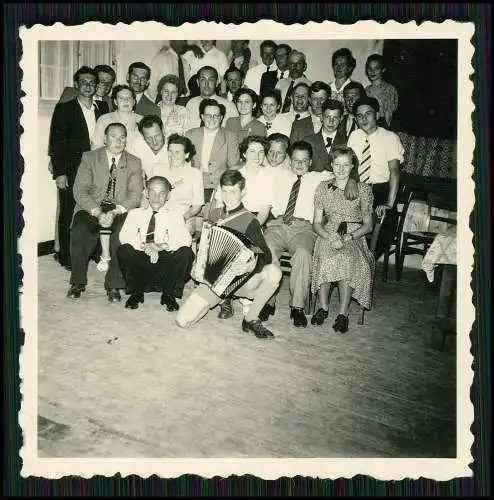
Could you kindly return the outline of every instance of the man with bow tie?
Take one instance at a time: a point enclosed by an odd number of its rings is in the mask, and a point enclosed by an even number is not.
[[[110,123],[105,130],[105,146],[92,151],[83,153],[73,187],[73,191],[76,204],[72,224],[70,245],[72,265],[68,297],[78,299],[86,288],[88,266],[89,260],[96,246],[101,227],[111,229],[110,244],[111,259],[105,277],[105,287],[109,302],[117,302],[121,300],[119,289],[124,288],[124,281],[120,271],[116,255],[116,251],[119,244],[119,232],[122,226],[126,212],[139,206],[143,187],[141,160],[125,151],[127,132],[125,126],[120,123]],[[102,206],[104,201],[110,201],[115,207],[106,211]]]
[[[343,104],[339,101],[329,99],[323,104],[321,116],[322,126],[320,132],[304,138],[313,147],[313,157],[311,170],[320,172],[329,169],[329,154],[332,148],[337,145],[345,145],[347,140],[344,133],[340,130],[340,123],[343,116]]]

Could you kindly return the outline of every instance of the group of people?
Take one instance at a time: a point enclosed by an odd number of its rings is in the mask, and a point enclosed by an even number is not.
[[[337,281],[340,291],[340,307],[332,329],[346,333],[351,297],[370,309],[375,262],[393,237],[400,166],[404,150],[397,135],[388,129],[397,106],[396,89],[382,79],[385,67],[382,55],[370,55],[365,66],[371,85],[365,88],[350,78],[356,62],[348,48],[338,49],[332,56],[334,82],[310,82],[305,75],[307,64],[305,54],[269,40],[261,42],[261,64],[252,64],[248,41],[232,41],[232,51],[227,55],[215,48],[215,41],[201,41],[199,46],[175,39],[163,46],[150,65],[135,61],[128,68],[126,83],[115,85],[116,75],[111,66],[81,67],[74,75],[74,87],[65,89],[52,117],[49,150],[52,171],[59,193],[58,260],[71,273],[68,297],[78,299],[86,289],[89,260],[96,259],[100,271],[105,272],[105,288],[110,302],[121,302],[121,289],[127,292],[126,308],[137,309],[148,291],[161,291],[161,303],[169,311],[178,311],[175,322],[184,328],[193,325],[211,309],[218,306],[220,319],[233,317],[233,297],[242,297],[247,306],[241,328],[265,339],[274,336],[263,324],[276,312],[276,299],[282,274],[279,259],[284,251],[291,254],[290,295],[290,316],[296,327],[308,326],[304,306],[308,293],[318,293],[320,306],[310,323],[321,326],[327,318],[329,284]],[[246,277],[227,297],[220,298],[207,283],[199,283],[180,307],[176,299],[181,298],[196,260],[192,247],[205,221],[241,232],[259,251],[256,258],[234,266],[235,273]],[[368,249],[366,237],[372,232],[376,218],[384,220],[375,254]]]

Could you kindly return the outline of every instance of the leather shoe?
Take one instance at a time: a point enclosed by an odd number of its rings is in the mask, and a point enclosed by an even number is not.
[[[130,295],[125,304],[125,308],[136,309],[139,307],[139,303],[143,303],[144,301],[144,294],[142,293],[134,293]]]
[[[234,312],[233,305],[231,299],[228,298],[223,301],[220,305],[220,311],[218,315],[219,320],[220,319],[227,319],[231,318],[234,314]]]
[[[120,302],[121,300],[121,295],[118,289],[109,289],[111,290],[107,290],[107,295],[109,302]]]
[[[339,314],[336,318],[335,322],[333,326],[333,329],[337,332],[345,333],[348,329],[348,316],[346,316]]]
[[[264,327],[263,323],[259,319],[252,321],[248,321],[244,318],[242,322],[242,330],[245,332],[252,332],[257,338],[264,339],[270,339],[274,337],[274,335],[271,331]]]
[[[179,306],[175,298],[171,295],[162,294],[161,296],[160,303],[162,305],[166,305],[166,307],[167,311],[171,312],[179,310]]]
[[[290,318],[294,319],[293,320],[294,326],[299,327],[306,327],[307,325],[307,319],[305,315],[304,310],[301,308],[291,308]]]
[[[78,298],[81,296],[81,292],[85,291],[86,287],[85,285],[76,284],[72,284],[69,289],[67,296],[69,298]]]
[[[274,315],[275,311],[275,305],[272,305],[268,303],[266,303],[261,310],[258,317],[262,322],[268,321],[269,317],[269,316]]]
[[[321,326],[324,322],[324,320],[328,318],[328,311],[325,310],[321,308],[312,316],[311,320],[311,324]]]

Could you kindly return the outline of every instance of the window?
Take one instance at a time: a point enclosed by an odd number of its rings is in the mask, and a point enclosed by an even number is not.
[[[69,87],[73,85],[73,76],[79,67],[85,65],[93,67],[99,64],[107,64],[112,65],[113,59],[112,55],[113,45],[111,41],[39,41],[40,83],[39,93],[40,99],[50,101],[58,101],[65,87]]]

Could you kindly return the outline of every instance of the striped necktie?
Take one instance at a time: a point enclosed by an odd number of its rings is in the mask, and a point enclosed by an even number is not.
[[[115,157],[112,157],[112,160],[110,168],[109,176],[109,180],[107,185],[107,189],[105,195],[105,200],[113,202],[115,197],[116,174],[116,162]]]
[[[368,139],[368,137],[366,137],[361,157],[362,159],[359,166],[359,176],[360,182],[364,183],[368,183],[370,178],[371,159],[370,146]]]
[[[301,175],[298,175],[296,180],[293,185],[291,190],[287,206],[285,213],[283,216],[283,222],[288,225],[292,223],[295,210],[295,206],[296,204],[301,182]]]
[[[282,113],[285,113],[289,111],[292,103],[292,97],[294,84],[294,80],[292,80],[286,94],[282,109]]]
[[[148,227],[146,234],[146,243],[149,243],[154,242],[154,238],[155,224],[156,223],[155,218],[157,212],[153,211]]]

